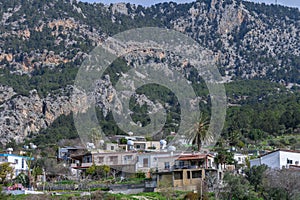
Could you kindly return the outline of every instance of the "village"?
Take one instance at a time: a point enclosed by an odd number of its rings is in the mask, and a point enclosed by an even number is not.
[[[99,188],[114,193],[134,194],[144,192],[159,192],[169,188],[178,191],[191,191],[201,193],[205,191],[215,192],[215,190],[221,190],[224,186],[223,178],[225,173],[245,175],[245,169],[257,166],[265,165],[272,169],[279,169],[300,170],[300,152],[295,150],[289,150],[279,149],[272,151],[256,151],[242,152],[238,151],[233,147],[227,150],[225,155],[204,148],[199,151],[178,151],[175,146],[169,146],[166,140],[154,141],[147,140],[142,136],[133,136],[117,135],[113,138],[115,142],[108,142],[100,141],[101,149],[95,147],[95,144],[91,143],[87,144],[88,149],[82,146],[62,146],[58,148],[57,157],[57,165],[63,165],[66,170],[57,174],[49,173],[43,169],[40,173],[36,173],[32,167],[29,171],[30,161],[34,161],[34,153],[30,156],[23,156],[28,149],[34,150],[38,147],[33,144],[25,147],[25,150],[17,153],[12,148],[8,148],[5,152],[0,154],[0,162],[2,169],[2,175],[4,173],[6,182],[15,182],[11,186],[3,188],[6,193],[11,194],[41,194],[47,192],[51,192],[54,194],[60,194],[54,191],[62,191],[89,190]],[[14,180],[22,174],[29,176],[36,176],[36,183],[31,182],[28,189],[23,184]],[[3,170],[4,165],[11,166],[12,172],[5,174]],[[56,184],[59,183],[65,182],[67,184]],[[189,145],[185,144],[182,140],[182,145]],[[232,162],[228,161],[232,158]]]

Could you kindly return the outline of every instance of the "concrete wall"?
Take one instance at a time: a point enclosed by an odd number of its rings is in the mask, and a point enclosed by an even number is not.
[[[250,160],[250,167],[257,166],[261,165],[260,160],[260,158],[256,158],[258,159],[254,159]]]
[[[279,160],[280,164],[280,168],[284,167],[288,168],[289,166],[290,165],[296,165],[296,163],[300,164],[300,153],[292,152],[290,152],[280,151],[280,162]],[[292,164],[289,164],[288,165],[287,160],[291,160],[292,162]]]
[[[290,165],[286,162],[289,160],[293,161],[292,162],[292,165],[295,165],[297,161],[300,165],[300,153],[295,152],[283,151],[276,151],[269,154],[268,154],[256,159],[250,160],[250,166],[257,166],[262,165],[264,164],[273,169],[281,169],[284,167],[288,168],[289,166]]]

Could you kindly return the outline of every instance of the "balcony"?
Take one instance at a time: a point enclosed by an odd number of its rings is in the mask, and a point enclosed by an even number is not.
[[[174,165],[174,169],[196,169],[205,168],[205,166],[190,165]]]
[[[82,162],[81,167],[86,168],[90,167],[94,164],[92,163],[83,163]]]

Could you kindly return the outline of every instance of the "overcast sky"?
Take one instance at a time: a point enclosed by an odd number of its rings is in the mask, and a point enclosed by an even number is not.
[[[168,1],[170,0],[83,0],[81,1],[92,2],[100,2],[106,4],[121,2],[128,2],[134,4],[147,6],[158,3]],[[278,4],[294,7],[296,7],[300,8],[300,0],[277,0]],[[250,0],[248,1],[258,2],[262,2],[270,4],[271,3],[275,3],[276,0]],[[196,0],[173,0],[173,2],[182,3],[191,2]]]

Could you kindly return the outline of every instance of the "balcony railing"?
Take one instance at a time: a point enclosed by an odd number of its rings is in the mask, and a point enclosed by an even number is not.
[[[92,163],[83,163],[82,162],[81,167],[90,167],[94,164]]]
[[[190,165],[174,165],[174,169],[196,169],[205,168],[205,166]]]

